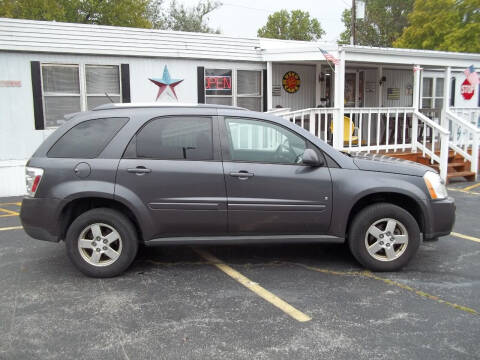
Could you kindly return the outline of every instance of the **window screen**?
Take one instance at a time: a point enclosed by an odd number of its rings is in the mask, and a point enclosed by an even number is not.
[[[78,65],[58,65],[44,64],[42,67],[42,78],[45,114],[45,127],[55,127],[60,125],[66,121],[63,118],[65,114],[81,111],[79,69]]]
[[[136,135],[136,155],[140,158],[146,158],[168,160],[213,160],[213,154],[212,127],[212,122],[211,118],[203,117],[169,117],[163,118],[155,119],[144,126],[142,130]]]
[[[91,65],[85,65],[86,79],[87,107],[90,110],[100,105],[112,102],[121,102],[120,85],[120,79],[119,66]],[[111,100],[106,95],[107,93]]]
[[[237,70],[237,105],[254,111],[261,111],[262,107],[262,75],[261,71],[255,71]]]
[[[78,124],[65,133],[52,147],[48,153],[48,157],[55,158],[84,158],[88,159],[97,157],[116,134],[127,122],[129,118],[106,118],[102,119],[88,120]]]

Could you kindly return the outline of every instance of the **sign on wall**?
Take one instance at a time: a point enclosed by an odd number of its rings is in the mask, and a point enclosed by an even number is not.
[[[232,95],[232,70],[216,69],[206,69],[205,72],[204,82],[206,95]]]
[[[20,87],[22,86],[21,81],[13,80],[0,80],[0,87]]]
[[[468,79],[465,79],[460,88],[461,94],[465,100],[469,100],[473,97],[475,89],[475,87],[470,83]]]
[[[387,88],[387,100],[400,100],[400,88]]]
[[[284,90],[288,93],[292,94],[297,92],[299,90],[301,81],[299,74],[293,71],[289,71],[283,75],[282,84]]]

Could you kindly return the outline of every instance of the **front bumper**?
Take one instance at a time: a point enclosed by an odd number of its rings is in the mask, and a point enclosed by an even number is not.
[[[20,219],[23,227],[26,233],[33,238],[46,241],[59,242],[59,228],[57,212],[61,201],[57,199],[37,198],[29,198],[25,197],[22,202],[20,214]]]
[[[447,235],[452,231],[455,221],[455,213],[456,207],[454,198],[448,197],[446,199],[429,201],[430,214],[428,223],[424,233],[424,238],[429,239]]]

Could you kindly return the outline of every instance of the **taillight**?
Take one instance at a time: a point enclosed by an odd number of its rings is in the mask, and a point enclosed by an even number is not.
[[[37,190],[40,182],[42,178],[44,171],[43,169],[39,168],[30,167],[26,167],[25,170],[25,175],[27,191],[27,196],[34,197]]]

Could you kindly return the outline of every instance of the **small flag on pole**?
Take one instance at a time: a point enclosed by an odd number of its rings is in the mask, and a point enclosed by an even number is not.
[[[479,77],[473,65],[472,65],[468,67],[464,72],[467,78],[467,79],[473,87],[477,87],[476,86],[479,82]]]
[[[415,66],[414,65],[413,70],[414,74],[416,71],[420,71],[424,69],[423,68]]]
[[[340,60],[336,58],[325,50],[319,48],[325,58],[328,62],[331,62],[335,64],[335,65],[339,65],[340,61]]]

